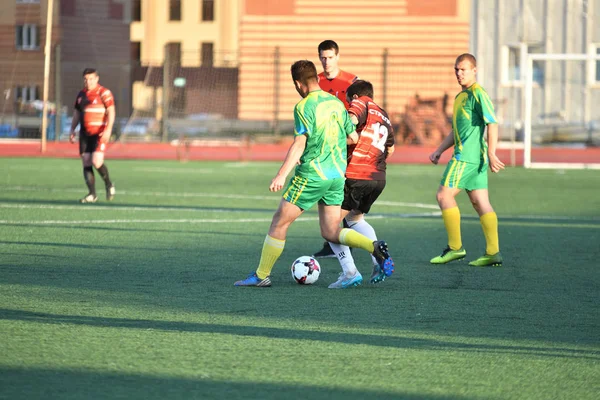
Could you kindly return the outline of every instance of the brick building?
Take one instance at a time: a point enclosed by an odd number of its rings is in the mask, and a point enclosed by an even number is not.
[[[101,78],[100,83],[114,90],[118,116],[128,116],[130,112],[130,52],[129,25],[131,10],[130,0],[54,0],[54,8],[51,46],[52,50],[48,101],[64,105],[70,109],[77,93],[82,87],[81,74],[84,68],[93,67],[99,71]],[[36,116],[36,110],[30,106],[42,98],[44,78],[44,54],[48,0],[3,0],[0,16],[0,91],[2,95],[0,106],[0,116],[5,123],[22,125],[28,121],[27,116]]]

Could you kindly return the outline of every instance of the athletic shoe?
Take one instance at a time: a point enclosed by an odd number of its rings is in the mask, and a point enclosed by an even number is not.
[[[370,282],[373,284],[379,283],[384,281],[386,277],[384,271],[380,268],[378,264],[374,264],[376,265],[373,265],[373,270],[370,278]]]
[[[106,200],[108,201],[112,201],[114,198],[116,192],[115,187],[115,186],[111,184],[111,185],[106,187]]]
[[[356,271],[355,275],[349,276],[342,272],[339,277],[337,281],[329,285],[328,288],[333,289],[345,289],[350,287],[359,286],[363,280],[362,276],[360,272]]]
[[[497,254],[491,255],[486,254],[473,261],[469,263],[470,266],[479,267],[485,267],[489,266],[498,267],[502,266],[503,260],[499,251]]]
[[[312,255],[312,257],[317,258],[336,258],[336,255],[330,245],[329,242],[325,241],[323,245],[322,249]]]
[[[252,272],[254,273],[249,274],[247,278],[243,280],[237,281],[234,284],[234,286],[249,286],[266,287],[270,287],[271,285],[270,277],[267,277],[263,279],[258,278],[256,272]]]
[[[448,245],[443,251],[440,255],[433,258],[430,261],[431,264],[445,264],[455,260],[463,259],[466,255],[466,250],[462,247],[457,250],[452,250]]]
[[[373,255],[376,259],[378,263],[380,269],[386,277],[391,276],[394,271],[394,262],[391,257],[388,251],[388,246],[385,241],[380,240],[380,241],[373,241],[374,248]]]
[[[89,194],[84,197],[85,198],[80,199],[80,203],[95,203],[97,200],[97,196],[92,194]]]

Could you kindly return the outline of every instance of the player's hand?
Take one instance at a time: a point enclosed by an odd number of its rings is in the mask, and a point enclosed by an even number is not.
[[[276,192],[282,189],[284,185],[285,181],[285,177],[282,177],[278,175],[273,178],[269,187],[270,192]]]
[[[490,170],[491,168],[492,172],[497,173],[501,170],[505,168],[505,164],[494,154],[488,154],[489,160]]]
[[[429,158],[432,163],[436,165],[437,165],[441,156],[441,153],[437,150],[430,154]]]
[[[75,132],[71,131],[70,134],[69,139],[70,143],[74,143],[75,141]]]

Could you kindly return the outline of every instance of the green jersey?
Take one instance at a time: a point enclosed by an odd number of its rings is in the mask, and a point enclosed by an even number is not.
[[[335,97],[321,90],[316,90],[311,92],[295,106],[294,114],[295,130],[294,135],[307,135],[306,147],[300,159],[300,165],[296,167],[295,175],[311,180],[327,180],[344,177],[347,163],[347,136],[354,132],[355,128],[351,121],[343,103]]]
[[[487,164],[488,160],[487,151],[487,143],[484,137],[485,128],[487,124],[493,124],[497,122],[492,102],[484,89],[477,82],[468,88],[462,91],[455,97],[453,109],[454,158],[459,161],[482,164]]]

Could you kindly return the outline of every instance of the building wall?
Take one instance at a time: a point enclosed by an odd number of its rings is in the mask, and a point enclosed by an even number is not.
[[[600,25],[598,21],[600,10],[600,0],[474,0],[472,14],[473,33],[471,47],[478,60],[478,78],[495,102],[500,118],[503,138],[520,137],[525,111],[524,107],[526,60],[527,53],[547,53],[600,54]],[[600,66],[600,62],[553,62],[538,62],[534,66],[533,101],[532,111],[534,123],[539,125],[558,123],[584,123],[600,118],[600,109],[596,106],[600,101],[600,79],[589,79]],[[522,51],[518,60],[515,56],[518,48]]]
[[[46,18],[47,0],[42,0],[38,3],[30,3],[18,4],[14,0],[2,2],[0,17],[0,116],[5,116],[13,113],[18,106],[15,89],[20,86],[37,87],[37,98],[42,98],[44,75],[44,49],[46,37]],[[31,24],[37,26],[37,42],[38,46],[34,49],[16,49],[16,25]],[[58,42],[61,32],[58,20],[58,14],[55,8],[52,37],[52,46]],[[54,80],[50,78],[49,93],[49,99],[54,98]],[[54,76],[54,58],[52,58],[50,76]]]
[[[202,21],[201,0],[181,0],[181,21],[169,21],[169,0],[142,0],[141,21],[132,21],[130,29],[132,42],[141,42],[141,65],[161,65],[164,58],[164,48],[167,43],[181,43],[181,62],[183,67],[196,67],[201,65],[201,43],[205,42],[212,43],[215,50],[214,66],[236,67],[236,63],[238,44],[238,32],[240,0],[214,0],[214,21]]]
[[[73,103],[77,94],[82,87],[82,71],[86,68],[94,68],[98,71],[100,78],[100,84],[110,89],[114,93],[117,116],[121,118],[129,117],[131,110],[131,49],[129,33],[130,11],[131,6],[129,0],[70,0],[74,7],[60,10],[62,14],[60,17],[62,34],[60,43],[62,80],[62,103],[72,109]]]
[[[316,47],[325,39],[335,40],[340,47],[340,67],[372,82],[375,90],[375,100],[384,103],[389,113],[402,113],[409,99],[417,94],[421,97],[440,97],[447,93],[455,93],[459,88],[453,75],[453,67],[456,56],[467,51],[469,44],[470,0],[378,0],[364,1],[332,0],[325,2],[317,0],[244,0],[240,26],[239,118],[244,119],[288,120],[292,118],[293,106],[299,99],[289,76],[290,64],[299,59],[310,59],[321,70]],[[387,49],[387,71],[384,75],[384,53]],[[274,55],[279,47],[279,57]],[[258,95],[262,101],[255,101]]]

